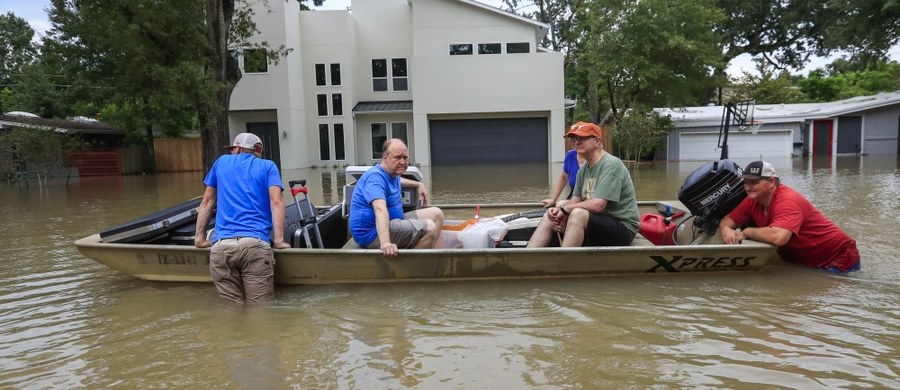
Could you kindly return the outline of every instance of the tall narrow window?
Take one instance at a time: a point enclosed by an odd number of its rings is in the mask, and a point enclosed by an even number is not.
[[[343,124],[338,123],[334,125],[334,148],[335,160],[341,161],[346,159],[345,154],[344,133]]]
[[[328,112],[327,95],[325,94],[317,94],[317,116],[327,116]]]
[[[341,84],[341,69],[340,64],[331,64],[330,66],[331,80],[331,85],[334,86],[340,86]]]
[[[392,85],[393,91],[408,91],[407,60],[404,58],[396,58],[391,60],[392,66]]]
[[[372,66],[373,91],[377,92],[388,91],[387,72],[387,59],[372,59]]]
[[[335,116],[340,116],[343,114],[342,109],[343,111],[342,102],[342,94],[338,93],[339,94],[332,94],[332,115]]]
[[[320,160],[325,161],[330,160],[330,149],[329,128],[328,124],[318,124],[319,132],[319,138],[320,156]]]
[[[325,64],[315,64],[315,77],[317,86],[326,86],[326,75]]]
[[[384,142],[388,139],[386,123],[372,123],[371,126],[372,155],[372,159],[381,159],[382,155],[382,147]]]
[[[244,73],[263,73],[267,72],[267,61],[264,50],[258,49],[249,49],[243,51],[244,67]]]
[[[407,123],[403,122],[396,123],[391,123],[391,138],[396,138],[400,139],[404,141],[404,143],[408,145]]]

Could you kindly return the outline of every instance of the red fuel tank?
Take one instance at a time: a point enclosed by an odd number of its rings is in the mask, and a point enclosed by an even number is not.
[[[671,222],[666,225],[665,216],[657,214],[642,214],[641,221],[639,229],[639,233],[648,240],[656,245],[672,245],[676,242],[674,235],[677,224]]]

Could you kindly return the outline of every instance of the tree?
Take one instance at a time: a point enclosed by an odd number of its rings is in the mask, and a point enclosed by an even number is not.
[[[230,143],[228,120],[231,94],[241,76],[237,55],[244,50],[250,49],[261,50],[268,61],[275,63],[289,52],[283,47],[272,49],[266,41],[251,41],[252,37],[260,32],[252,18],[254,14],[249,2],[238,0],[205,0],[205,35],[207,42],[207,48],[205,62],[205,75],[208,82],[202,92],[213,99],[201,99],[198,111],[203,148],[202,155],[205,170],[209,169],[215,160],[221,153],[221,146]],[[312,0],[316,6],[321,6],[324,0]],[[307,8],[301,3],[306,0],[300,0],[301,9]],[[267,5],[266,0],[262,0],[263,4]]]
[[[32,41],[35,32],[28,24],[26,20],[15,16],[11,11],[4,15],[0,15],[0,88],[14,86],[24,67],[34,62],[37,55],[37,48]]]
[[[664,137],[675,128],[669,116],[663,116],[655,111],[645,111],[631,110],[616,123],[615,130],[615,135],[616,146],[623,159],[637,161],[645,157],[656,148],[663,146]]]
[[[715,4],[728,16],[715,26],[715,31],[721,35],[722,60],[721,65],[715,69],[716,78],[725,80],[725,69],[728,63],[738,56],[744,54],[759,56],[778,70],[802,68],[812,55],[825,56],[837,51],[848,51],[852,57],[867,65],[886,58],[887,49],[900,42],[900,3],[893,0],[865,0],[846,2],[811,0],[716,0]],[[712,100],[712,88],[703,99]],[[718,100],[721,105],[721,95]]]
[[[754,59],[758,75],[747,71],[742,71],[742,76],[734,81],[734,93],[733,100],[753,100],[758,104],[796,103],[806,101],[806,96],[797,85],[796,81],[799,77],[790,75],[789,71],[783,70],[779,71],[774,69],[764,59]]]
[[[870,65],[865,69],[861,70],[847,61],[838,60],[825,70],[819,69],[812,71],[807,77],[797,81],[797,85],[810,100],[818,102],[825,102],[846,99],[851,97],[872,95],[881,92],[892,92],[900,89],[900,63],[880,61]]]
[[[181,130],[189,125],[196,109],[193,102],[197,90],[202,89],[201,64],[198,60],[198,53],[205,51],[203,37],[202,8],[198,2],[149,2],[141,0],[81,0],[77,2],[62,0],[52,0],[49,18],[53,26],[44,39],[48,60],[58,65],[77,93],[75,104],[98,107],[113,103],[129,107],[137,122],[143,125],[142,129],[125,128],[132,131],[141,131],[148,144],[152,162],[154,130],[164,128]]]
[[[636,0],[617,4],[613,1],[608,4],[593,2],[587,11],[595,16],[590,21],[586,50],[582,53],[583,64],[591,69],[593,82],[597,83],[610,105],[612,116],[617,120],[632,108],[670,106],[697,104],[696,98],[707,85],[709,69],[718,65],[720,55],[716,48],[719,38],[709,27],[724,17],[717,9],[700,0],[687,0],[674,2],[666,0]]]
[[[14,15],[11,11],[4,15],[0,15],[0,91],[4,97],[0,99],[0,112],[16,110],[27,110],[18,100],[14,91],[19,86],[23,79],[23,74],[29,65],[33,63],[37,55],[37,47],[32,41],[35,31],[28,25],[27,21]]]
[[[45,183],[51,171],[64,165],[65,159],[74,151],[83,147],[87,144],[77,136],[58,132],[46,128],[30,127],[14,127],[0,134],[0,149],[13,154],[17,161],[28,164],[37,171],[39,184],[42,175]]]

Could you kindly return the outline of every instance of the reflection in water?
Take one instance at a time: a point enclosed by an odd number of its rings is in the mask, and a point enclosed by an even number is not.
[[[278,286],[278,299],[269,306],[241,309],[219,303],[212,285],[144,282],[118,273],[76,253],[72,240],[201,194],[202,172],[99,179],[79,179],[45,188],[0,185],[0,212],[8,221],[0,227],[0,245],[5,249],[0,269],[0,388],[147,387],[274,388],[563,388],[680,387],[898,388],[896,356],[900,356],[900,311],[900,271],[896,238],[900,236],[900,173],[895,160],[870,157],[837,158],[820,168],[803,159],[772,161],[784,182],[808,196],[822,211],[858,240],[864,269],[843,277],[778,263],[754,273],[651,276],[640,275],[579,279],[370,285]],[[531,166],[422,168],[435,203],[539,201],[547,195],[562,166]],[[674,199],[684,178],[703,162],[641,164],[630,169],[640,199]],[[306,178],[313,200],[320,205],[338,201],[346,178],[338,168],[283,171],[285,181]]]

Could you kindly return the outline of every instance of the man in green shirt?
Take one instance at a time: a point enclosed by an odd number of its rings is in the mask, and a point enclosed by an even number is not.
[[[577,153],[585,162],[578,172],[571,200],[561,206],[550,208],[545,214],[528,243],[528,247],[545,247],[549,245],[553,235],[558,233],[562,247],[589,246],[629,246],[639,229],[639,214],[634,187],[627,169],[620,159],[606,152],[603,148],[601,129],[593,123],[578,122],[570,127],[565,136],[569,139]]]

